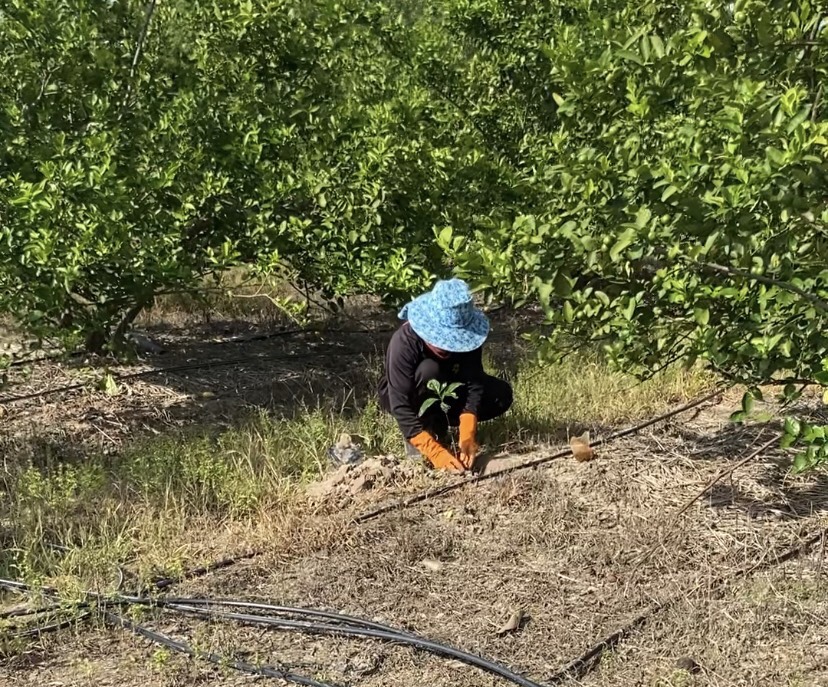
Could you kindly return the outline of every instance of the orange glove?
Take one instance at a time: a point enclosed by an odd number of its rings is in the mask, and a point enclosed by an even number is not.
[[[475,461],[479,450],[479,446],[477,442],[477,416],[471,413],[464,413],[460,415],[459,436],[460,461],[467,469],[471,469]]]
[[[439,443],[427,432],[423,431],[411,439],[410,442],[436,469],[447,470],[451,472],[460,473],[464,471],[464,467],[462,463]]]

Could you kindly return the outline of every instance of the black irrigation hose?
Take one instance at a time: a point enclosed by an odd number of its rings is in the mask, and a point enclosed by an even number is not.
[[[246,336],[231,337],[214,343],[221,345],[243,343],[263,341],[285,336],[300,335],[309,333],[346,334],[384,334],[392,332],[396,330],[392,328],[387,328],[373,329],[369,328],[349,329],[331,329],[320,325],[319,326],[265,333]]]
[[[656,614],[673,606],[687,596],[678,594],[653,605],[624,626],[602,639],[547,680],[547,685],[557,685],[573,679],[580,679],[597,667],[603,654],[607,651],[611,650],[632,633],[644,625]],[[751,566],[745,566],[730,574],[721,576],[715,580],[709,588],[718,591],[729,582],[740,579],[758,570],[765,569],[792,559],[806,552],[822,540],[826,533],[826,529],[821,529],[805,541],[790,547],[778,556],[769,557]]]
[[[240,365],[262,361],[283,360],[289,360],[338,356],[339,352],[328,352],[314,351],[305,353],[289,354],[277,354],[257,356],[246,356],[223,360],[178,365],[113,376],[115,382],[123,382],[158,375],[196,370]],[[91,382],[78,382],[58,387],[19,395],[0,398],[0,406],[25,400],[30,400],[90,387]]]
[[[124,596],[112,600],[100,599],[102,605],[141,605],[160,608],[212,619],[230,620],[314,634],[356,636],[403,644],[435,654],[455,659],[499,676],[523,687],[542,687],[537,684],[492,661],[383,624],[335,612],[244,601],[178,598],[157,599]],[[109,611],[105,611],[106,617],[117,624],[124,625],[134,632],[194,657],[204,658],[214,663],[227,664],[227,660],[214,655],[196,652],[186,645],[135,624]],[[223,606],[329,620],[336,624],[317,623],[287,618],[276,618],[251,614],[229,613],[206,607]],[[302,677],[280,672],[268,674],[249,664],[230,662],[237,669],[269,676],[282,678],[297,684],[319,684]],[[91,615],[85,611],[81,616],[52,625],[33,629],[16,634],[14,638],[24,638],[67,627]],[[0,584],[19,590],[30,590],[26,584],[0,579]]]
[[[222,559],[200,566],[185,571],[179,575],[158,579],[153,582],[144,589],[142,593],[148,593],[152,588],[163,590],[182,581],[203,576],[211,572],[231,566],[238,562],[255,558],[261,554],[261,551],[253,551],[248,553]]]
[[[262,360],[299,359],[337,355],[333,353],[309,352],[297,354],[278,354],[267,356],[249,356],[220,361],[182,365],[114,376],[115,381],[127,381],[159,374],[237,365]],[[217,342],[220,345],[263,341],[281,337],[314,333],[351,334],[385,334],[395,330],[387,328],[379,329],[364,328],[360,329],[328,329],[323,327],[306,328],[280,331],[240,337],[234,337]],[[60,387],[0,399],[0,405],[81,389],[88,386],[89,382],[79,382]],[[43,357],[32,361],[13,361],[9,366],[19,366],[31,362],[60,359],[60,355]],[[79,353],[71,353],[69,357],[77,357]]]
[[[405,644],[439,655],[451,657],[502,677],[524,687],[541,686],[487,659],[378,624],[335,613],[234,601],[187,600],[192,606],[166,601],[133,598],[129,602],[150,604],[201,617],[224,619],[316,634],[358,636]],[[387,512],[456,490],[468,484],[480,482],[520,470],[532,468],[569,455],[570,451],[567,450],[493,473],[478,476],[421,493],[358,516],[354,522],[364,522]],[[589,672],[606,649],[613,646],[657,612],[676,602],[677,597],[652,608],[615,633],[604,639],[553,677],[551,684],[560,683],[581,671]],[[652,425],[691,409],[719,395],[722,391],[720,387],[711,393],[673,410],[594,442],[594,447],[638,432]],[[195,605],[221,605],[321,617],[340,622],[357,624],[327,624],[246,614],[223,612]],[[180,576],[155,581],[156,588],[164,589],[181,580],[229,566],[240,560],[254,558],[259,552],[252,552],[243,556],[225,559],[193,570]],[[190,647],[107,612],[107,616],[143,636],[171,642],[170,648],[197,656]],[[783,562],[808,548],[825,536],[822,530],[819,535],[775,559],[773,563]],[[0,586],[28,592],[27,584],[0,579]],[[72,625],[76,619],[45,628],[36,628],[27,632],[37,633]],[[262,669],[240,662],[230,663],[241,671],[251,667],[259,674]],[[154,370],[127,376],[133,378],[176,369]],[[329,687],[298,676],[293,676],[314,687]],[[763,566],[758,564],[731,577],[739,577]],[[204,655],[213,662],[227,663],[220,656]],[[185,369],[210,367],[201,364],[193,366],[178,366]],[[727,577],[719,579],[719,585],[727,581]],[[232,364],[229,360],[221,364]]]
[[[479,668],[523,687],[543,687],[539,683],[533,682],[501,665],[484,658],[420,637],[396,631],[386,631],[360,626],[328,624],[297,620],[275,618],[258,615],[225,612],[156,600],[155,605],[198,617],[213,619],[237,621],[245,624],[271,627],[282,630],[295,631],[310,634],[363,637],[402,644],[437,655],[454,659]]]
[[[68,628],[91,616],[91,612],[86,611],[74,617],[46,625],[29,628],[13,633],[18,628],[14,626],[6,626],[3,631],[12,633],[7,638],[11,640],[20,640]],[[28,617],[73,608],[77,610],[89,608],[90,604],[86,601],[69,607],[58,603],[35,609],[17,609],[3,613],[0,617],[5,618]],[[0,587],[8,589],[23,594],[28,594],[33,591],[27,584],[12,580],[0,579]],[[41,591],[53,597],[57,594],[56,590],[44,586]]]
[[[262,667],[204,652],[199,652],[184,644],[132,622],[105,609],[107,604],[123,605],[132,602],[125,599],[107,601],[97,594],[89,592],[88,596],[98,601],[98,606],[104,608],[104,615],[109,621],[127,628],[137,634],[174,650],[196,658],[201,658],[217,665],[228,665],[240,671],[262,676],[275,678],[309,687],[337,687],[285,671],[267,667]],[[48,625],[25,630],[9,636],[10,640],[24,639],[67,628],[92,616],[91,611],[86,611],[76,617]],[[0,579],[0,586],[24,593],[29,593],[33,590],[27,584],[12,580]],[[75,608],[90,608],[92,602],[81,602]],[[41,588],[46,593],[52,595],[57,593],[50,588]]]
[[[477,656],[376,623],[338,613],[233,600],[187,599],[154,600],[143,597],[123,597],[110,601],[102,599],[103,604],[138,604],[158,607],[209,619],[233,620],[245,623],[315,634],[331,635],[358,636],[404,644],[439,655],[454,658],[502,677],[525,687],[543,687],[501,666]],[[598,665],[602,655],[647,622],[657,613],[674,605],[686,595],[676,595],[665,601],[657,603],[623,627],[601,640],[550,678],[546,684],[553,685],[584,676]],[[817,533],[776,556],[768,557],[750,566],[744,566],[735,572],[721,576],[713,582],[713,589],[719,590],[729,582],[742,578],[758,570],[765,569],[792,559],[808,551],[825,537],[826,529],[820,529]],[[192,656],[200,657],[222,665],[228,665],[227,660],[214,655],[197,653],[188,646],[130,622],[105,610],[106,616],[118,624],[123,625],[140,635]],[[312,617],[321,617],[346,624],[326,624],[248,614],[230,613],[197,607],[220,605]],[[285,673],[273,674],[264,671],[271,670],[236,661],[228,664],[240,670],[288,680],[317,687],[331,687],[297,676],[285,677]],[[18,634],[14,638],[37,635],[47,631],[70,626],[90,613],[86,613],[81,617]],[[29,591],[29,587],[22,583],[0,579],[0,585],[20,591]]]
[[[54,394],[68,392],[88,387],[88,383],[84,382],[79,382],[59,387],[54,389],[11,396],[0,399],[0,405],[3,405],[25,400],[42,397]]]
[[[61,353],[56,355],[51,355],[13,360],[7,363],[6,367],[9,368],[22,367],[39,363],[39,362],[57,360],[61,358]]]
[[[339,334],[384,334],[394,332],[394,328],[385,328],[373,329],[369,328],[351,329],[333,329],[322,326],[315,326],[302,328],[265,332],[259,334],[235,336],[209,342],[217,346],[257,342],[292,336],[300,336],[304,334],[318,333]],[[8,363],[7,367],[12,368],[65,359],[75,359],[85,355],[87,351],[81,350],[53,353],[35,357],[13,360]]]
[[[162,606],[166,604],[181,604],[195,606],[222,606],[247,609],[292,616],[315,618],[320,618],[348,625],[367,628],[415,637],[415,634],[372,621],[335,612],[308,608],[294,607],[227,599],[215,599],[176,597],[164,597],[159,604],[154,598],[124,596],[116,598],[115,603],[121,603]]]
[[[354,518],[354,523],[362,523],[375,518],[388,512],[403,508],[462,488],[471,484],[476,484],[519,471],[540,466],[561,458],[571,456],[572,450],[568,448],[546,456],[500,470],[489,473],[474,476],[442,486],[420,492],[404,499],[393,502],[362,514]],[[597,447],[639,432],[657,423],[671,418],[696,407],[714,398],[724,391],[720,385],[716,390],[700,398],[696,399],[670,411],[638,424],[616,432],[592,442],[591,447]]]
[[[36,627],[20,631],[9,635],[8,639],[13,640],[25,639],[33,637],[39,637],[44,634],[72,627],[91,616],[91,612],[84,612],[77,616],[50,624]],[[7,628],[11,630],[17,628]]]
[[[323,327],[309,327],[303,328],[264,332],[259,334],[235,336],[207,342],[218,346],[225,345],[240,344],[270,340],[277,338],[292,336],[299,336],[310,333],[359,334],[387,333],[394,330],[386,329],[380,329],[376,330],[364,329],[345,330],[341,329],[327,329]],[[73,351],[56,352],[43,355],[11,360],[7,365],[8,368],[22,367],[41,363],[75,359],[86,355],[87,351],[79,348]]]
[[[582,655],[573,660],[547,680],[547,685],[557,685],[572,679],[580,679],[597,667],[604,653],[613,649],[622,641],[636,630],[643,626],[651,617],[665,606],[661,604],[657,604],[644,612],[618,630],[600,640]]]
[[[469,484],[478,483],[521,470],[535,467],[569,455],[571,450],[567,449],[551,455],[488,474],[476,476],[434,489],[424,491],[402,500],[391,503],[356,517],[353,522],[360,523],[365,522],[388,512],[412,505],[459,489]],[[638,432],[661,421],[668,419],[693,408],[715,397],[723,391],[722,386],[709,394],[647,421],[597,440],[592,446],[599,446],[609,442]],[[255,551],[244,555],[226,558],[185,572],[180,575],[157,580],[152,586],[160,590],[166,589],[183,580],[204,575],[212,571],[228,567],[242,560],[247,560],[257,557],[261,552]],[[608,646],[618,642],[632,630],[622,630],[620,636],[614,639],[616,633],[592,648],[599,654]],[[196,364],[132,374],[130,377],[145,376],[149,374],[185,369],[202,368],[205,364]],[[0,585],[23,591],[29,590],[25,584],[7,580],[0,580]],[[629,625],[637,627],[649,618],[649,613],[643,618],[637,618]]]
[[[37,608],[16,609],[0,612],[0,619],[4,619],[24,617],[49,613],[53,613],[66,610],[79,609],[89,605],[85,603],[72,606],[67,606],[64,604],[57,603],[48,606]]]
[[[417,493],[407,498],[384,505],[355,517],[353,521],[358,524],[371,520],[383,514],[443,495],[471,484],[475,484],[504,475],[531,468],[571,455],[571,449],[565,449],[551,455],[488,474],[475,476],[446,485]],[[592,446],[597,447],[641,431],[648,427],[692,409],[714,398],[725,389],[719,385],[713,392],[656,417],[593,442]],[[166,589],[183,580],[201,576],[209,572],[228,567],[239,561],[256,558],[261,552],[255,551],[244,555],[226,558],[186,571],[180,575],[157,580],[153,585],[159,589]]]
[[[31,588],[27,584],[14,580],[0,579],[0,587],[1,587],[24,594],[31,592]],[[47,593],[56,593],[56,590],[44,586],[43,590]]]
[[[335,687],[334,685],[317,681],[313,679],[285,671],[265,666],[258,666],[212,653],[199,651],[184,643],[135,623],[119,615],[109,612],[105,612],[105,617],[113,624],[129,630],[135,634],[167,648],[194,658],[206,660],[218,666],[229,666],[239,671],[261,676],[280,679],[284,681],[308,687]]]
[[[255,558],[260,555],[262,551],[253,551],[248,553],[222,559],[185,571],[178,575],[158,579],[144,587],[138,594],[142,596],[149,593],[154,589],[163,590],[183,581],[203,576],[211,572],[231,566],[241,561]],[[20,616],[35,615],[63,608],[63,604],[53,604],[55,605],[37,609],[21,609],[0,613],[0,618]],[[25,594],[31,592],[31,588],[24,583],[12,580],[0,579],[0,586]],[[119,565],[118,568],[120,577],[117,592],[123,587],[124,575],[123,570]],[[73,605],[75,609],[87,608],[91,605],[88,601]],[[57,594],[57,590],[49,587],[43,587],[42,591],[53,595]]]
[[[314,634],[356,636],[404,644],[438,655],[452,658],[499,676],[523,687],[541,687],[535,683],[501,665],[476,655],[379,623],[330,611],[224,599],[204,599],[176,598],[154,599],[141,596],[137,597],[123,596],[110,600],[98,597],[103,605],[141,605],[171,610],[201,617],[224,619]],[[308,618],[320,618],[331,621],[336,624],[317,623],[287,618],[276,618],[251,614],[229,613],[206,607],[221,606],[269,612]],[[0,584],[6,584],[20,590],[29,590],[25,584],[0,579]],[[109,617],[118,618],[114,614],[106,612]]]
[[[94,605],[91,601],[74,602],[68,605],[60,602],[38,608],[24,609],[14,609],[0,613],[0,619],[37,616],[51,613],[56,615],[62,612],[71,612],[84,611],[78,615],[63,621],[41,626],[16,634],[12,638],[19,639],[64,629],[91,616],[91,612],[87,611]],[[24,594],[31,594],[32,590],[30,586],[13,580],[0,579],[0,586]],[[119,577],[116,592],[122,590],[124,579],[124,572],[121,565],[117,566]],[[57,597],[58,593],[54,588],[42,587],[40,591],[53,598]],[[93,593],[87,593],[87,597],[94,599],[98,596]],[[5,631],[17,629],[6,626]],[[53,545],[57,548],[68,549],[59,545]]]

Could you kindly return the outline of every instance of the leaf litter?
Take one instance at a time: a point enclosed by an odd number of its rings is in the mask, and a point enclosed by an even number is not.
[[[544,469],[513,474],[387,515],[355,528],[351,517],[391,493],[398,496],[450,478],[426,470],[419,463],[385,455],[335,469],[319,483],[328,485],[314,496],[312,485],[308,496],[317,506],[286,539],[277,537],[262,557],[181,585],[177,594],[264,600],[336,610],[392,624],[501,661],[540,681],[655,601],[682,594],[687,602],[644,628],[615,652],[616,659],[585,677],[584,685],[655,684],[676,670],[678,657],[690,656],[705,669],[695,676],[696,684],[779,684],[779,678],[804,670],[803,656],[823,654],[826,641],[810,618],[826,615],[828,595],[804,591],[819,589],[823,560],[815,556],[736,585],[723,596],[704,592],[706,581],[786,545],[825,519],[828,508],[828,488],[820,478],[790,478],[781,467],[786,460],[775,449],[742,468],[705,501],[694,504],[677,525],[666,516],[679,509],[728,461],[736,461],[757,443],[751,427],[731,428],[723,408],[714,408],[607,446],[598,460],[554,462]],[[151,621],[158,629],[218,650],[253,652],[257,657],[327,674],[343,683],[368,687],[403,684],[495,685],[488,676],[394,646],[364,641],[313,638],[204,623],[173,621],[162,616]],[[143,687],[203,680],[222,685],[248,684],[248,679],[173,657],[161,674],[153,670],[137,642],[104,631],[45,638],[36,669],[0,666],[16,684],[116,685]],[[518,631],[491,632],[508,627],[517,609],[533,618]],[[824,667],[810,667],[811,685],[828,677]],[[656,553],[640,567],[635,564],[651,548]],[[770,633],[771,622],[785,624]],[[432,571],[426,561],[441,563]]]

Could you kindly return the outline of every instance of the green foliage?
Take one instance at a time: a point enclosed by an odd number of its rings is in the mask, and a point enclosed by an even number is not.
[[[803,472],[828,462],[828,431],[825,426],[802,422],[794,418],[787,418],[784,427],[784,432],[782,442],[783,447],[799,446],[802,450],[798,451],[794,458],[793,465],[794,472]]]
[[[440,146],[420,131],[430,123],[428,92],[395,73],[395,59],[382,53],[381,40],[369,24],[349,20],[356,3],[233,0],[229,2],[158,2],[143,43],[138,43],[148,16],[139,3],[84,3],[77,0],[13,2],[0,10],[0,129],[5,145],[0,157],[0,309],[12,313],[34,333],[74,335],[97,347],[127,322],[134,308],[146,305],[158,294],[196,289],[203,276],[242,262],[318,287],[328,296],[357,292],[408,293],[429,278],[423,266],[436,263],[430,243],[432,225],[441,220],[439,184],[450,177],[452,136]]]
[[[822,382],[828,351],[825,323],[828,312],[828,208],[823,190],[828,172],[828,127],[821,102],[828,68],[826,16],[808,2],[715,2],[703,0],[681,3],[583,2],[534,10],[495,1],[463,3],[458,18],[477,22],[468,42],[516,83],[518,73],[529,83],[550,88],[556,116],[524,128],[519,165],[526,184],[540,192],[541,201],[510,221],[482,222],[459,250],[449,251],[458,273],[492,292],[519,301],[538,299],[554,332],[601,342],[618,365],[644,376],[673,362],[703,360],[726,378],[753,386],[782,378]],[[501,25],[510,25],[512,41],[491,41]],[[752,413],[752,394],[733,420],[742,421]],[[524,46],[535,43],[534,59],[519,60]],[[803,440],[813,447],[819,433],[811,433]],[[546,343],[554,351],[556,337]]]
[[[436,395],[426,398],[421,405],[419,412],[419,416],[423,416],[430,407],[439,402],[441,410],[444,414],[449,412],[450,407],[448,401],[452,399],[457,399],[457,390],[464,385],[458,382],[452,383],[442,383],[437,380],[433,379],[427,383],[427,388]]]
[[[603,341],[618,362],[645,372],[670,359],[705,359],[728,377],[754,385],[783,373],[811,377],[821,369],[827,342],[820,323],[828,311],[824,235],[828,218],[823,192],[828,129],[817,103],[826,67],[826,44],[802,47],[821,19],[807,2],[771,22],[767,3],[740,2],[730,12],[727,3],[616,3],[610,12],[584,1],[577,21],[543,24],[535,38],[548,44],[545,82],[556,92],[557,120],[548,132],[531,137],[531,182],[547,186],[543,204],[509,224],[480,228],[471,242],[453,256],[461,272],[485,286],[516,298],[537,297],[546,308],[549,322],[566,331]],[[508,65],[516,56],[504,43],[492,60]],[[507,3],[488,3],[507,12]]]
[[[675,362],[704,361],[723,376],[753,388],[772,380],[805,380],[828,386],[828,269],[828,130],[823,103],[828,70],[827,13],[807,0],[691,0],[687,2],[458,0],[374,2],[359,0],[237,0],[158,3],[142,43],[147,10],[138,3],[10,0],[0,13],[0,131],[6,144],[0,156],[0,305],[42,336],[56,332],[100,345],[159,293],[195,290],[203,276],[240,263],[321,289],[326,297],[370,292],[400,299],[450,270],[468,279],[488,297],[541,304],[554,335],[541,344],[554,352],[562,335],[600,342],[618,366],[646,377]]]

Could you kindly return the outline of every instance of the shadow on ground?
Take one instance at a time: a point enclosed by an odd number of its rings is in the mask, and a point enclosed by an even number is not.
[[[397,322],[391,313],[373,313],[362,320],[370,327],[355,326],[353,322],[333,322],[318,331],[299,335],[282,332],[263,337],[233,322],[212,323],[221,330],[207,329],[186,337],[160,329],[157,335],[168,352],[143,358],[137,365],[113,368],[112,373],[122,376],[114,395],[83,389],[33,398],[3,406],[4,437],[0,449],[6,458],[48,466],[72,459],[82,459],[92,451],[114,456],[137,438],[186,433],[206,437],[243,425],[262,412],[276,420],[288,420],[315,412],[335,417],[346,431],[374,406],[385,348]],[[668,451],[694,461],[737,461],[779,429],[773,425],[734,425],[726,419],[732,408],[726,402],[720,413],[692,411],[651,432],[652,451]],[[806,487],[789,476],[790,456],[771,450],[756,460],[766,466],[760,481],[768,492],[760,496],[742,491],[736,479],[724,479],[705,497],[712,507],[740,507],[760,517],[794,517],[825,508],[828,497],[828,477],[810,477]],[[483,442],[518,458],[537,442],[564,446],[571,436],[589,428],[594,436],[606,435],[618,427],[582,427],[568,416],[540,418],[518,406],[506,417],[482,428]],[[495,367],[515,379],[521,361],[529,352],[521,335],[533,326],[532,314],[518,316],[503,311],[492,315],[494,329],[487,349]],[[43,365],[15,388],[6,390],[6,395],[60,387],[79,378],[93,381],[105,373],[103,368],[76,361],[69,365]],[[796,412],[817,414],[820,406],[804,403]],[[641,452],[648,452],[647,439],[642,435]],[[228,344],[227,333],[242,339]]]
[[[726,417],[732,407],[722,406],[719,414],[707,414],[698,421],[672,421],[665,431],[666,437],[657,436],[650,442],[655,450],[663,450],[665,439],[674,455],[694,461],[712,462],[720,465],[718,478],[699,501],[712,509],[735,509],[743,511],[752,519],[768,519],[779,520],[805,518],[818,513],[828,512],[828,474],[819,470],[798,477],[790,471],[795,450],[781,450],[776,441],[769,448],[762,448],[767,442],[782,435],[782,424],[779,420],[743,425],[730,423]],[[816,397],[805,401],[789,411],[813,422],[825,422],[823,406]],[[774,406],[767,402],[761,410],[773,411]],[[699,483],[699,493],[708,484]],[[745,465],[737,465],[751,456]]]
[[[144,355],[130,365],[113,365],[111,361],[75,359],[62,363],[39,363],[28,373],[20,372],[0,398],[4,429],[0,451],[36,456],[38,464],[46,464],[95,451],[114,453],[136,438],[184,431],[211,434],[239,426],[263,411],[275,419],[292,419],[313,411],[334,414],[346,422],[360,417],[375,402],[385,349],[397,323],[392,313],[374,313],[362,316],[357,324],[352,320],[329,321],[309,332],[299,334],[289,329],[263,334],[252,331],[243,323],[224,321],[183,333],[160,324],[148,333],[164,348],[164,353]],[[493,315],[495,326],[488,348],[498,368],[515,370],[522,354],[521,335],[530,325],[511,314]],[[117,385],[111,395],[105,391],[105,377],[109,372]],[[548,434],[551,427],[531,427],[536,436]],[[83,382],[83,388],[60,389]]]

